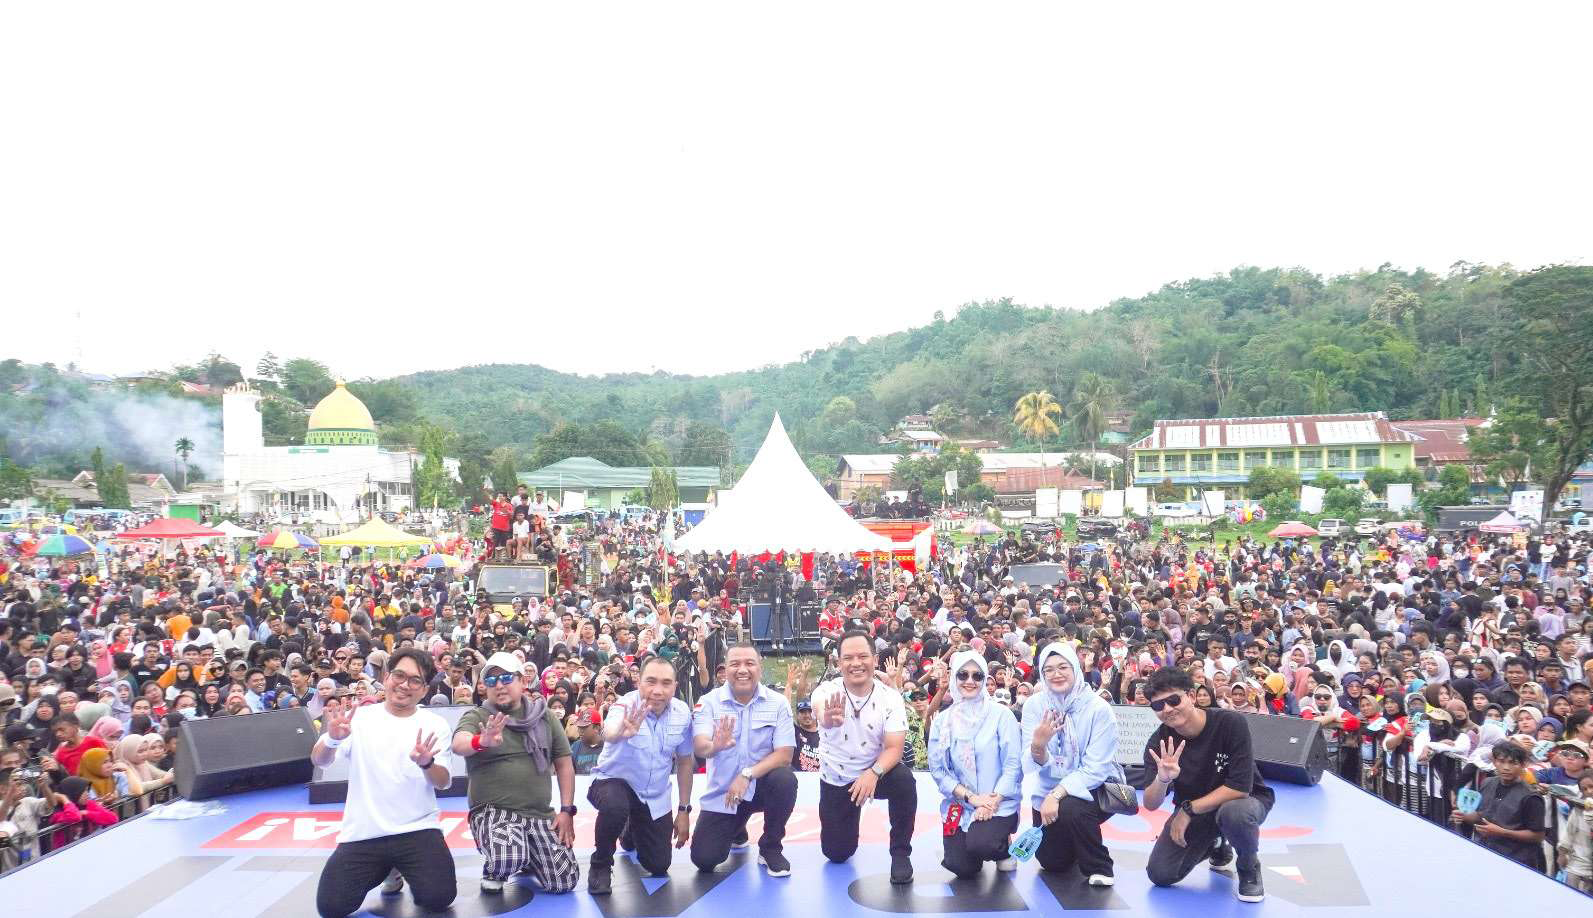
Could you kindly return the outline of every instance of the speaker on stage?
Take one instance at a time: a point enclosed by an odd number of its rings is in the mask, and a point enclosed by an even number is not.
[[[202,800],[239,792],[309,781],[314,769],[309,757],[317,738],[312,719],[304,708],[186,721],[182,724],[175,762],[176,784],[181,797],[192,800]]]
[[[798,637],[805,639],[816,639],[820,637],[819,620],[823,604],[815,600],[798,604],[797,608],[798,616]]]
[[[1297,717],[1245,714],[1250,730],[1253,755],[1265,780],[1315,786],[1328,766],[1326,739],[1315,721]]]

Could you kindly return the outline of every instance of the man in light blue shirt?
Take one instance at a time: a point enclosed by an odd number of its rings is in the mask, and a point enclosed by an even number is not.
[[[701,872],[711,872],[726,859],[735,839],[744,839],[745,827],[753,811],[765,814],[758,858],[772,878],[790,876],[790,864],[783,855],[783,841],[788,820],[794,808],[797,785],[791,766],[796,744],[793,720],[786,698],[761,684],[761,658],[752,643],[740,643],[730,648],[726,657],[726,684],[704,696],[693,718],[694,754],[707,760],[707,780],[691,850],[691,858]]]
[[[603,726],[604,749],[593,772],[587,799],[599,810],[595,828],[595,846],[589,873],[589,893],[609,894],[615,844],[628,823],[641,866],[654,876],[666,876],[672,859],[671,834],[677,848],[686,845],[690,837],[690,802],[694,767],[691,708],[675,697],[676,686],[674,665],[664,658],[652,657],[644,663],[638,690],[628,693],[610,708]],[[681,802],[671,823],[669,776],[674,773]]]

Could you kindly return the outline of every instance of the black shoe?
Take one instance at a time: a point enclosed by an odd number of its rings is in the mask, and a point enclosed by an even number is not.
[[[611,867],[605,866],[594,866],[589,869],[588,884],[588,892],[592,895],[605,895],[611,893]]]
[[[747,848],[750,843],[749,835],[746,829],[742,828],[734,838],[731,846],[733,850],[741,850]]]
[[[890,876],[890,883],[894,885],[901,885],[910,884],[913,879],[913,868],[909,857],[905,855],[893,855]]]
[[[1261,903],[1265,898],[1264,886],[1261,877],[1261,866],[1258,858],[1248,864],[1241,864],[1238,868],[1238,881],[1236,889],[1236,896],[1240,901],[1250,903]]]
[[[1233,865],[1235,852],[1231,845],[1219,838],[1214,844],[1210,855],[1209,864],[1211,871],[1232,875],[1234,869]]]
[[[766,869],[767,874],[771,877],[788,877],[792,871],[789,861],[779,852],[762,852],[759,857],[759,861]]]

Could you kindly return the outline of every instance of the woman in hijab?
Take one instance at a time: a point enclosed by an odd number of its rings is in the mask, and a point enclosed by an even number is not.
[[[141,786],[141,793],[148,793],[173,782],[173,775],[157,768],[148,760],[144,751],[148,744],[149,737],[144,735],[129,734],[118,743],[113,754],[114,761],[124,766],[131,779],[138,781]],[[140,811],[148,807],[148,802],[141,800],[138,807]]]
[[[1450,665],[1442,653],[1436,650],[1428,650],[1420,653],[1419,662],[1423,680],[1430,685],[1446,684],[1451,679]]]
[[[111,761],[109,749],[96,747],[85,751],[79,762],[76,775],[90,782],[91,787],[99,801],[108,807],[123,797],[136,796],[142,793],[141,785],[134,776],[130,775],[125,766]]]
[[[190,691],[198,698],[201,687],[190,664],[185,661],[180,661],[174,664],[175,676],[172,684],[165,692],[167,700],[175,699],[182,691]]]
[[[109,711],[109,715],[118,719],[121,723],[124,733],[129,724],[132,716],[132,705],[134,698],[134,690],[131,682],[127,680],[118,680],[113,684]]]
[[[1022,721],[1024,773],[1034,777],[1034,795],[1030,798],[1032,822],[1042,829],[1042,841],[1035,854],[1042,869],[1057,872],[1078,868],[1092,886],[1111,886],[1114,882],[1112,857],[1102,842],[1100,826],[1109,817],[1094,802],[1093,791],[1107,780],[1120,779],[1120,769],[1114,764],[1119,729],[1109,704],[1088,688],[1072,643],[1054,642],[1043,647],[1037,661],[1039,684],[1024,706]]]
[[[107,748],[115,745],[126,731],[120,719],[109,714],[97,720],[88,732],[88,735],[96,737],[104,743]]]
[[[207,718],[215,716],[224,711],[224,699],[219,683],[211,682],[204,686],[198,698],[196,706],[197,718]]]
[[[927,751],[930,772],[944,797],[940,807],[944,825],[942,866],[960,878],[977,876],[986,861],[997,861],[999,870],[1012,871],[1016,865],[1008,853],[1008,843],[1017,826],[1022,777],[1020,729],[1011,709],[994,701],[986,690],[989,665],[977,651],[968,650],[953,655],[951,663],[953,704],[931,720]]]

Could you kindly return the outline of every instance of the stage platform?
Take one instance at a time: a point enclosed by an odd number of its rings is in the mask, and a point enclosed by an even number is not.
[[[1113,818],[1104,829],[1116,861],[1117,886],[1108,890],[1086,887],[1081,877],[1043,875],[1031,861],[1013,874],[997,874],[992,865],[976,880],[956,883],[938,864],[941,846],[936,792],[927,775],[920,776],[921,808],[914,848],[916,883],[902,888],[889,886],[885,804],[876,802],[865,812],[863,846],[849,864],[827,864],[818,849],[817,776],[804,775],[785,849],[794,869],[790,878],[769,879],[756,864],[755,846],[712,875],[699,875],[681,850],[668,878],[651,879],[623,856],[615,867],[613,895],[593,898],[585,892],[586,859],[591,847],[592,816],[584,801],[586,779],[579,779],[577,830],[583,880],[573,894],[553,895],[537,891],[529,877],[508,885],[502,895],[479,894],[480,860],[469,837],[462,799],[443,800],[444,828],[456,859],[460,885],[452,916],[586,916],[590,918],[705,918],[716,915],[800,918],[831,915],[1023,913],[1054,916],[1082,910],[1125,911],[1156,915],[1337,915],[1492,914],[1523,907],[1547,914],[1586,914],[1588,898],[1393,808],[1333,777],[1314,788],[1284,785],[1262,835],[1267,901],[1258,907],[1234,900],[1232,879],[1200,867],[1178,887],[1154,889],[1144,876],[1145,858],[1164,812]],[[334,845],[341,806],[309,804],[305,787],[293,787],[224,798],[225,813],[182,821],[140,817],[0,878],[0,898],[14,914],[85,918],[214,914],[237,918],[314,915],[314,893],[322,863]],[[421,914],[408,895],[384,898],[373,891],[360,915],[409,916]]]

